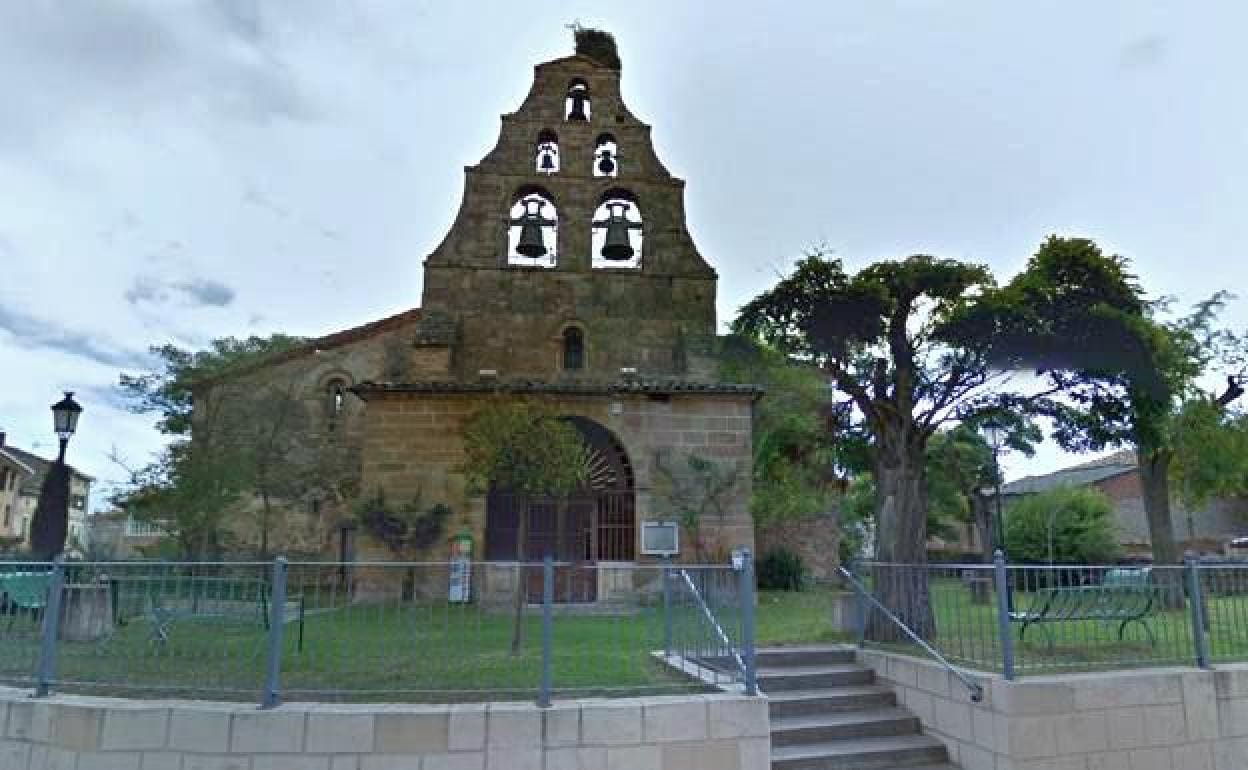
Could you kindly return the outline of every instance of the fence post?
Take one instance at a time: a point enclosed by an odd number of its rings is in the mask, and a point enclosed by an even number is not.
[[[742,661],[745,667],[744,676],[745,694],[752,696],[757,695],[757,688],[755,658],[755,612],[754,571],[752,555],[748,549],[743,549],[740,576],[740,583],[742,654]]]
[[[664,653],[666,658],[670,658],[672,654],[673,638],[673,625],[671,601],[671,580],[670,557],[665,555],[662,559],[662,566],[661,570],[664,623]]]
[[[997,603],[998,632],[1002,656],[1002,670],[1005,680],[1013,680],[1015,676],[1014,646],[1013,642],[1010,615],[1010,596],[1005,557],[1003,550],[997,549],[994,553],[994,581]]]
[[[865,577],[862,573],[860,561],[854,560],[850,565],[849,570],[855,581],[850,585],[854,592],[855,602],[855,619],[854,617],[856,642],[858,648],[865,648],[865,643],[868,607],[867,598],[865,593]],[[859,585],[864,586],[861,590]]]
[[[61,610],[65,581],[65,567],[62,555],[57,555],[54,561],[48,586],[42,621],[40,643],[34,697],[46,697],[56,676],[57,641],[61,617]]]
[[[540,680],[537,704],[539,708],[549,708],[551,704],[552,678],[552,642],[554,575],[553,556],[547,553],[543,562],[543,589]]]
[[[1208,642],[1205,630],[1204,611],[1199,561],[1193,554],[1189,553],[1184,558],[1188,589],[1193,638],[1195,649],[1196,664],[1199,668],[1206,669],[1210,668]]]
[[[280,702],[280,674],[285,610],[287,591],[287,559],[283,556],[278,556],[273,563],[269,597],[270,603],[268,646],[265,673],[260,708],[265,709],[275,708]]]

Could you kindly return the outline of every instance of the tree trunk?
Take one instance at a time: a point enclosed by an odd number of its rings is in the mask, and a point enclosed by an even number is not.
[[[1174,533],[1171,513],[1168,472],[1173,455],[1169,449],[1147,450],[1141,448],[1136,451],[1144,506],[1149,529],[1154,565],[1161,567],[1171,567],[1182,562]],[[1169,608],[1176,609],[1184,606],[1184,592],[1181,572],[1176,569],[1154,570],[1153,578],[1159,587],[1162,601]]]
[[[883,564],[875,569],[873,590],[876,598],[921,638],[931,638],[935,629],[929,595],[928,576],[926,568],[926,503],[923,446],[910,445],[891,453],[881,446],[875,466],[877,539],[877,560]],[[868,620],[867,637],[875,641],[904,641],[908,638],[894,623],[879,612],[872,612]]]
[[[512,657],[520,655],[523,639],[523,621],[528,581],[528,569],[525,565],[527,550],[529,507],[527,498],[512,498],[518,506],[516,557],[517,565],[514,577],[515,586],[513,596],[513,626],[510,653]]]
[[[977,492],[970,494],[969,501],[971,506],[973,519],[980,544],[983,562],[989,564],[993,562],[994,557],[995,539],[993,509],[994,501]]]

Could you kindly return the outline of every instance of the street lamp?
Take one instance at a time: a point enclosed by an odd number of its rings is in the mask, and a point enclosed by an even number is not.
[[[995,419],[984,422],[981,427],[984,438],[991,448],[993,453],[993,463],[995,498],[994,527],[994,550],[999,550],[1004,554],[1004,529],[1002,508],[1001,475],[999,460],[999,455],[1006,438],[1006,428]]]
[[[59,439],[59,447],[58,462],[64,462],[65,455],[69,439],[75,432],[79,417],[83,409],[73,398],[73,392],[66,391],[63,399],[51,406],[54,419],[54,429]]]

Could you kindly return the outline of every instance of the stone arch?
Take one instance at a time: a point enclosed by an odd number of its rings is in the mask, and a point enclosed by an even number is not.
[[[594,177],[617,177],[619,172],[619,153],[618,144],[613,134],[603,133],[596,138],[593,159],[593,165],[592,172]]]
[[[535,152],[535,168],[536,172],[549,175],[557,174],[560,170],[561,162],[558,135],[550,129],[545,129],[538,133]]]
[[[491,489],[487,495],[485,539],[485,558],[491,561],[514,561],[521,514],[527,516],[528,534],[525,551],[526,559],[531,562],[550,554],[562,562],[633,561],[636,557],[636,483],[632,460],[620,439],[608,428],[589,418],[570,414],[561,418],[577,429],[589,453],[589,475],[583,487],[568,498],[562,519],[563,533],[558,530],[560,519],[554,500],[524,499],[505,490]],[[575,578],[576,568],[568,568],[567,585],[578,601],[584,601],[595,589],[591,582]]]
[[[601,195],[591,222],[591,246],[592,268],[641,268],[644,247],[644,224],[641,207],[636,196],[632,191],[619,187],[609,189]]]
[[[576,77],[569,82],[565,98],[565,119],[571,122],[588,122],[592,116],[591,96],[588,82],[584,78]]]

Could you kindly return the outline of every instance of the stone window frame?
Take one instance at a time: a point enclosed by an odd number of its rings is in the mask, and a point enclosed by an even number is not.
[[[347,415],[347,398],[350,394],[349,390],[354,384],[354,378],[348,370],[336,369],[322,375],[318,380],[317,394],[322,403],[327,429],[332,432],[341,424]],[[335,383],[341,383],[341,403],[337,402],[337,393],[332,389]]]
[[[570,321],[560,325],[556,340],[556,365],[559,372],[567,374],[579,374],[584,373],[589,369],[590,355],[589,335],[585,326],[581,321]],[[579,332],[581,343],[581,366],[577,368],[569,368],[565,366],[566,336],[571,329]]]
[[[562,153],[560,147],[558,134],[553,129],[545,128],[538,133],[534,147],[534,163],[535,173],[551,176],[562,172]],[[545,171],[540,168],[540,164],[542,153],[542,147],[547,144],[553,145],[554,170]]]
[[[617,185],[606,189],[599,197],[590,217],[591,226],[590,239],[590,261],[592,270],[613,270],[629,272],[642,271],[646,263],[648,229],[640,197],[631,189]],[[600,213],[612,201],[623,201],[628,203],[637,216],[639,239],[638,246],[632,264],[615,264],[607,262],[600,255],[601,247],[595,246],[597,228],[593,227],[593,222],[597,221]],[[604,177],[601,179],[614,179],[611,177]]]
[[[611,132],[602,132],[596,137],[591,161],[591,175],[598,179],[614,179],[620,176],[620,155],[619,142]],[[614,167],[613,173],[608,174],[600,172],[598,167],[600,150],[608,144],[613,146],[611,157]]]

